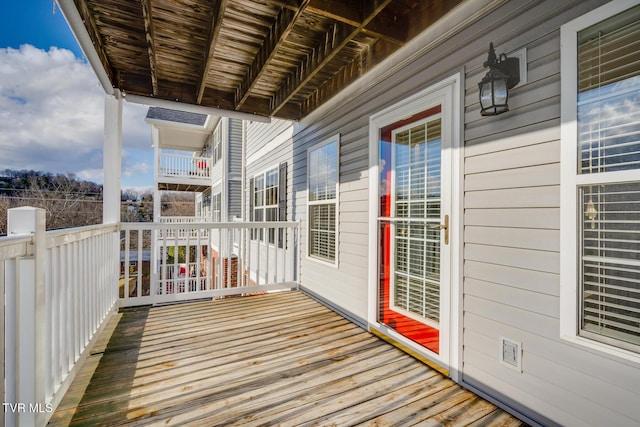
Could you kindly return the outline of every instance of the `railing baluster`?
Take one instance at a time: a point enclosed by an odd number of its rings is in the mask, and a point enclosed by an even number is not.
[[[53,387],[55,371],[53,367],[56,356],[53,351],[53,334],[55,330],[54,313],[55,307],[53,299],[53,285],[52,280],[54,272],[53,264],[54,260],[53,254],[49,254],[46,258],[45,289],[45,318],[47,322],[47,327],[45,333],[45,343],[46,371],[44,390],[47,399],[53,395]]]
[[[136,284],[138,291],[138,298],[144,294],[144,286],[142,280],[142,276],[143,244],[143,231],[139,229],[138,233],[137,248],[137,254],[136,269],[137,273],[136,278]]]
[[[123,276],[135,278],[140,285],[137,291],[122,299],[121,306],[150,304],[204,297],[216,297],[234,294],[239,295],[291,286],[293,279],[291,275],[297,258],[297,244],[290,242],[297,232],[297,223],[260,222],[256,223],[198,223],[191,220],[182,223],[178,218],[165,219],[163,223],[153,224],[122,224],[122,231],[128,244],[132,239],[138,242],[138,257],[136,274],[124,272]],[[158,237],[151,242],[156,262],[152,271],[158,271],[157,280],[151,287],[159,286],[158,291],[149,296],[143,285],[145,264],[143,260],[144,236],[152,233]],[[171,251],[174,259],[168,263],[168,256]],[[122,260],[129,262],[126,250]]]
[[[6,392],[4,398],[4,402],[17,402],[17,386],[20,379],[17,374],[17,331],[16,331],[18,312],[17,303],[17,260],[15,259],[9,259],[4,262],[5,294],[6,301],[5,308],[5,320],[7,324],[4,345],[7,350],[4,362],[4,370],[5,376],[4,380]],[[7,425],[16,425],[16,413],[11,411],[7,412],[3,411]]]

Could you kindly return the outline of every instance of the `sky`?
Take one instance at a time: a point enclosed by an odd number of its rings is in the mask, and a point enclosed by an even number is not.
[[[104,93],[93,71],[83,55],[61,12],[52,0],[20,0],[3,2],[3,10],[0,16],[0,169],[33,170],[55,173],[74,173],[80,178],[99,183],[103,182],[102,147],[104,131]],[[138,189],[153,186],[153,151],[151,145],[151,129],[144,119],[148,107],[123,102],[123,142],[122,187]]]

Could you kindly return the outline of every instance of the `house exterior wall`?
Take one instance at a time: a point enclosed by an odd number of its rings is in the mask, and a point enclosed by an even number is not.
[[[485,2],[493,8],[418,55],[412,54],[416,47],[411,44],[373,70],[368,82],[347,90],[301,122],[293,124],[277,121],[267,124],[248,124],[247,178],[282,161],[288,161],[288,219],[301,221],[302,231],[307,229],[307,149],[339,133],[340,137],[338,266],[331,266],[306,257],[306,233],[302,232],[301,286],[365,325],[368,311],[369,159],[369,116],[457,72],[463,72],[462,137],[464,142],[463,181],[463,230],[455,230],[464,246],[461,309],[461,382],[535,422],[545,425],[640,425],[640,364],[570,343],[560,338],[559,314],[560,262],[560,26],[607,2],[603,1],[528,1]],[[513,89],[509,101],[511,112],[497,117],[481,117],[478,99],[478,83],[486,72],[483,66],[490,41],[499,53],[527,49],[527,82]],[[504,367],[497,361],[501,336],[522,342],[522,372]],[[466,1],[461,7],[473,7],[474,1]]]

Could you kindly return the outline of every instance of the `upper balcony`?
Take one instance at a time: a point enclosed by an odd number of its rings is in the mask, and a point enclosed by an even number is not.
[[[156,167],[156,181],[159,190],[202,192],[211,187],[212,181],[212,157],[202,157],[161,150],[158,156],[158,161]]]

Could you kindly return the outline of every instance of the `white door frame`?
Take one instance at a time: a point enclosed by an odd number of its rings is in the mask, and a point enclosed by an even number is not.
[[[369,249],[368,282],[368,324],[371,331],[397,344],[405,350],[448,375],[455,381],[460,381],[462,332],[461,323],[462,315],[461,311],[462,255],[462,196],[463,170],[462,166],[461,97],[462,72],[458,72],[399,102],[371,116],[369,126]],[[451,199],[449,234],[450,266],[450,293],[446,297],[449,313],[449,321],[441,324],[440,333],[445,339],[446,346],[440,346],[440,356],[435,354],[401,335],[394,330],[378,322],[378,293],[379,279],[378,274],[379,252],[378,217],[379,205],[379,129],[387,125],[429,108],[436,103],[440,103],[442,107],[443,127],[448,122],[447,130],[443,128],[443,137],[448,132],[451,139],[451,152],[446,157],[450,159]]]

